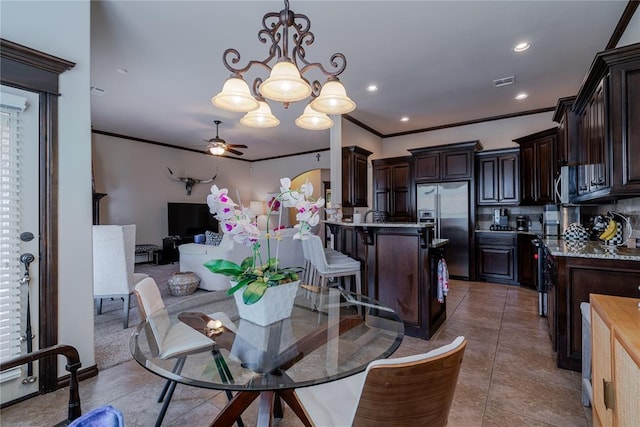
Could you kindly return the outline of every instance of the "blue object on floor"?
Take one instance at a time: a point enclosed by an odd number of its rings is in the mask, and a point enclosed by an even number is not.
[[[122,413],[117,409],[110,405],[107,405],[94,409],[78,418],[69,424],[69,427],[124,427],[125,425]]]

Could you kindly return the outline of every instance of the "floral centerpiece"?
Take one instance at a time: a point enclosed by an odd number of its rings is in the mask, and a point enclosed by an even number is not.
[[[228,195],[228,190],[213,185],[206,200],[211,212],[220,221],[223,232],[230,234],[235,242],[251,247],[253,255],[244,259],[240,265],[224,259],[214,259],[204,264],[210,271],[230,277],[234,283],[228,291],[229,295],[243,289],[242,299],[246,305],[254,304],[262,298],[268,288],[298,280],[298,268],[280,268],[278,257],[279,242],[282,238],[279,231],[282,212],[280,212],[278,227],[274,230],[266,230],[267,259],[262,259],[259,240],[262,234],[254,221],[255,216],[249,209],[238,206]],[[291,189],[291,180],[283,177],[280,181],[280,193],[269,201],[269,214],[280,209],[280,205],[297,209],[294,239],[306,239],[311,233],[311,228],[319,223],[319,210],[324,204],[324,198],[313,199],[313,186],[308,181],[298,189]],[[272,249],[276,250],[272,258]],[[271,244],[274,239],[275,245]]]

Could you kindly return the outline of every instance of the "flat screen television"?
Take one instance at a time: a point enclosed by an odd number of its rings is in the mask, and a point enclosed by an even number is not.
[[[218,222],[209,211],[208,204],[190,203],[184,203],[168,202],[168,236],[179,236],[183,239],[188,239],[192,240],[194,235],[203,234],[207,231],[218,232]]]

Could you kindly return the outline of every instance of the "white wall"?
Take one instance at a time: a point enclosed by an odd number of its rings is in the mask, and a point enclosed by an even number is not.
[[[78,350],[84,368],[95,364],[94,348],[91,240],[91,160],[90,105],[89,93],[90,79],[90,1],[83,0],[70,2],[33,1],[29,2],[1,1],[1,37],[26,46],[76,63],[75,67],[60,76],[59,119],[59,210],[58,214],[59,238],[59,256],[57,260],[59,278],[59,342],[74,345]],[[66,375],[63,358],[59,358],[59,375]]]
[[[557,123],[552,121],[553,112],[535,114],[456,127],[383,139],[383,157],[396,157],[410,154],[407,150],[413,148],[420,148],[475,140],[479,140],[483,146],[484,150],[519,147],[511,140],[553,127],[557,127]]]
[[[100,201],[100,224],[136,224],[136,242],[161,245],[163,237],[168,236],[167,211],[167,202],[206,203],[206,199],[212,185],[216,185],[220,188],[228,188],[230,196],[237,201],[236,190],[240,192],[242,203],[247,206],[252,199],[251,186],[250,163],[230,158],[212,156],[136,141],[97,134],[93,134],[93,144],[94,148],[93,163],[96,191],[109,194]],[[191,195],[187,195],[185,183],[171,180],[167,167],[171,169],[175,176],[207,179],[217,176],[212,183],[194,185]]]

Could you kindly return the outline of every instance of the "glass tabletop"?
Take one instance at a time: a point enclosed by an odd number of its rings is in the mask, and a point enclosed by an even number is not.
[[[266,391],[296,388],[336,380],[363,371],[371,361],[389,357],[399,346],[404,336],[404,325],[395,312],[364,296],[350,293],[338,288],[324,288],[321,295],[299,288],[291,317],[264,327],[239,318],[234,299],[223,292],[201,294],[157,312],[137,327],[131,338],[130,347],[133,356],[143,367],[160,376],[193,386],[223,390]]]

